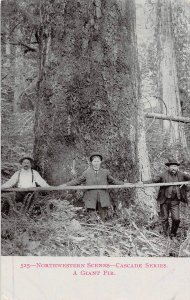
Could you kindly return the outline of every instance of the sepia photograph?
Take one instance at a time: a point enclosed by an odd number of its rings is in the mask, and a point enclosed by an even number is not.
[[[190,209],[188,204],[190,200],[190,2],[185,0],[3,0],[1,4],[1,201],[1,255],[11,257],[152,257],[190,257]]]
[[[190,0],[1,0],[1,220],[1,300],[186,300],[190,299],[189,277],[190,265],[190,49]]]

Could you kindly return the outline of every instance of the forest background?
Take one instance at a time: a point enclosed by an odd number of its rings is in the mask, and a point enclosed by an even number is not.
[[[166,160],[173,156],[181,162],[181,169],[190,172],[190,34],[190,3],[186,0],[139,0],[135,1],[97,0],[40,0],[9,0],[1,2],[2,20],[2,182],[10,177],[18,168],[18,160],[22,155],[29,154],[34,156],[36,167],[50,185],[59,185],[80,174],[89,164],[88,158],[91,151],[98,150],[104,154],[104,165],[110,169],[114,177],[131,182],[148,179],[164,170]],[[177,247],[168,240],[164,242],[160,230],[155,199],[157,189],[127,189],[120,191],[112,191],[113,204],[109,211],[110,223],[102,224],[98,217],[96,226],[89,223],[83,208],[81,192],[55,192],[39,195],[36,205],[36,214],[29,216],[14,212],[9,216],[2,216],[2,247],[3,255],[18,255],[119,256],[189,256],[189,209],[182,205],[181,241]]]

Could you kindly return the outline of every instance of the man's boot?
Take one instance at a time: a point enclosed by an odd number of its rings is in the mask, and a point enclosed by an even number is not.
[[[105,208],[99,207],[99,214],[102,221],[105,222],[107,218],[107,208]]]
[[[177,232],[180,222],[180,220],[172,220],[171,235],[170,233],[171,238],[174,237],[176,237]]]

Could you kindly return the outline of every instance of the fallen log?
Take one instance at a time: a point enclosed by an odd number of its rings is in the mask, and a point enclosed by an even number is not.
[[[188,117],[177,116],[167,115],[156,113],[145,113],[145,117],[147,118],[151,118],[160,119],[172,121],[186,123],[190,123],[190,118]]]

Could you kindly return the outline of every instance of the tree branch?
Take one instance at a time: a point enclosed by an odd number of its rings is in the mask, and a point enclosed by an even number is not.
[[[6,74],[2,79],[3,80],[10,74]]]
[[[24,43],[20,42],[17,42],[13,43],[15,42],[12,42],[8,43],[4,43],[2,44],[7,44],[16,45],[14,46],[18,45],[19,46],[20,45],[26,47],[28,51],[37,52],[37,49],[33,48],[30,46]],[[37,42],[33,43],[31,44],[37,44]]]

